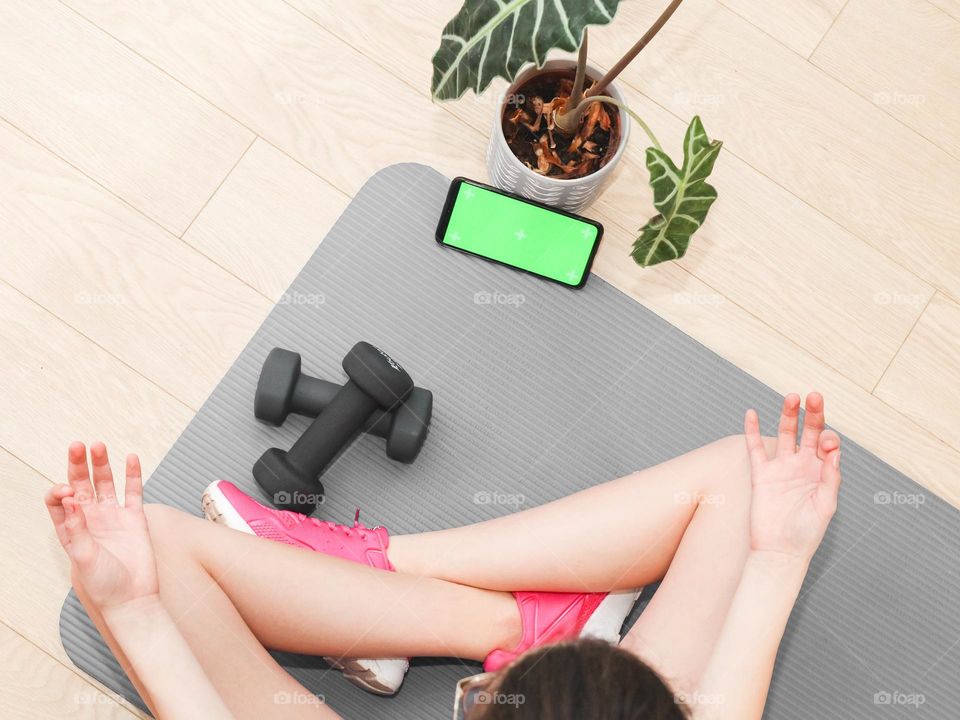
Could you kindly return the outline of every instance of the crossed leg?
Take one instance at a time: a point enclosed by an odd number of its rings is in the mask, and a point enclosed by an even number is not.
[[[712,651],[740,579],[749,548],[750,466],[745,440],[739,435],[726,437],[658,465],[526,511],[460,528],[392,538],[390,553],[397,570],[473,586],[504,590],[521,588],[552,591],[602,591],[643,586],[663,579],[659,589],[621,644],[659,671],[678,690],[693,691]],[[785,402],[783,424],[795,431],[800,398],[790,395]],[[775,455],[777,439],[764,437],[768,457]]]
[[[148,506],[148,523],[157,553],[162,600],[228,705],[240,717],[259,717],[276,710],[277,692],[309,694],[275,662],[263,647],[318,655],[363,656],[439,655],[481,659],[493,648],[514,646],[521,630],[509,589],[604,590],[633,587],[666,577],[660,590],[624,643],[684,688],[692,687],[706,662],[740,576],[748,548],[749,468],[742,436],[723,439],[662,464],[521,513],[464,528],[394,538],[390,554],[398,573],[387,573],[238,533],[162,506]],[[300,706],[304,717],[317,717],[317,707]]]

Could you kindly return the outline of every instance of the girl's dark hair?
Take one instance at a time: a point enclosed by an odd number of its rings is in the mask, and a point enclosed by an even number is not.
[[[572,642],[549,645],[522,656],[502,671],[470,716],[470,720],[616,720],[687,720],[685,708],[677,702],[674,694],[656,672],[630,652],[600,640],[587,639]]]

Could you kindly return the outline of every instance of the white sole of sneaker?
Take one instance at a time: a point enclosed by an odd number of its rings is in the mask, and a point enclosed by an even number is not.
[[[214,522],[248,534],[256,535],[252,529],[222,493],[216,483],[211,483],[203,492],[201,500],[201,508],[204,515],[207,519]]]
[[[620,631],[627,616],[631,611],[643,588],[624,590],[609,593],[598,606],[580,632],[580,637],[589,637],[601,639],[614,644],[619,643],[621,636]]]
[[[325,661],[333,668],[341,671],[346,679],[353,684],[373,694],[384,696],[394,695],[398,690],[409,667],[408,661],[402,658],[364,659],[324,657]]]
[[[341,671],[347,680],[361,689],[376,695],[389,696],[397,692],[409,667],[409,661],[403,658],[368,659],[323,657],[335,669]],[[211,521],[251,535],[256,534],[223,494],[216,483],[211,483],[202,494],[201,507],[204,516]]]

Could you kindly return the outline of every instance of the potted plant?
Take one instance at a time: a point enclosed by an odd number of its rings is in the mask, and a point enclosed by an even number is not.
[[[580,211],[595,199],[623,154],[633,121],[651,141],[645,155],[657,213],[642,228],[630,254],[641,267],[682,257],[718,193],[707,181],[723,143],[709,139],[698,115],[691,120],[684,139],[683,159],[679,166],[668,156],[647,124],[628,108],[613,81],[661,29],[683,0],[673,0],[652,26],[608,72],[602,75],[588,64],[588,25],[604,25],[612,20],[620,0],[465,0],[463,7],[444,29],[440,47],[433,57],[432,96],[438,100],[459,99],[468,89],[480,94],[495,77],[504,77],[511,83],[496,113],[486,159],[491,181],[498,187],[572,211]],[[545,60],[553,49],[577,51],[577,60]]]

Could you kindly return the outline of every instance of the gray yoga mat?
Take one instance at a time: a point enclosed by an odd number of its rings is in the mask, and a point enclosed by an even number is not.
[[[401,163],[378,172],[365,185],[157,469],[146,487],[147,498],[199,515],[199,492],[212,479],[228,478],[257,494],[249,469],[265,447],[291,445],[308,421],[293,416],[280,430],[260,425],[252,417],[252,399],[261,363],[272,346],[301,351],[306,373],[341,381],[340,359],[355,340],[366,339],[394,354],[417,382],[435,393],[434,422],[426,445],[414,465],[398,465],[386,459],[381,438],[361,437],[324,476],[328,497],[318,515],[347,523],[358,505],[366,522],[406,533],[456,526],[533,506],[665,460],[740,429],[744,407],[758,407],[766,433],[773,433],[782,397],[594,275],[582,291],[573,291],[436,245],[433,235],[449,180],[427,166]],[[960,520],[956,510],[845,437],[844,482],[839,511],[814,562],[782,644],[765,718],[776,720],[956,717],[960,699]],[[416,659],[400,694],[390,699],[373,697],[347,683],[318,658],[276,654],[292,674],[347,718],[449,718],[455,682],[479,666],[453,659]],[[143,708],[138,697],[71,592],[61,614],[63,646],[76,665]]]

